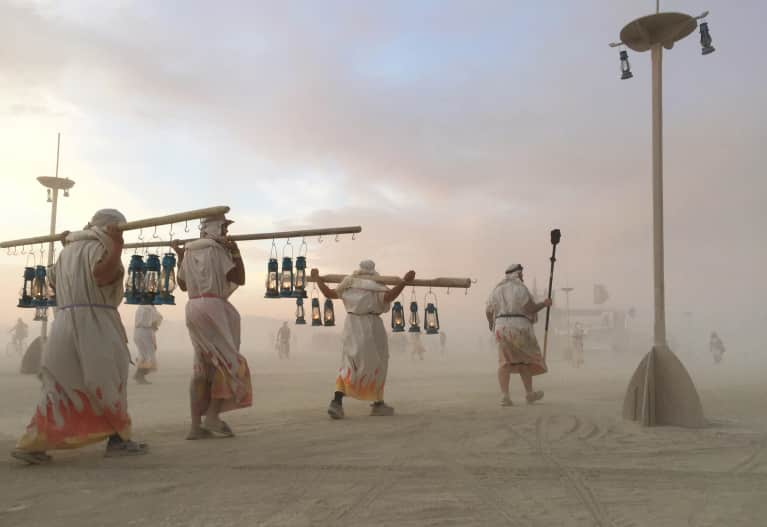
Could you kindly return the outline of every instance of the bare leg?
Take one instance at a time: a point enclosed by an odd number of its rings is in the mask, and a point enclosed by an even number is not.
[[[205,421],[206,425],[218,425],[221,421],[219,416],[221,408],[223,403],[223,399],[211,399],[206,412],[205,417]]]
[[[528,367],[525,365],[521,365],[519,371],[520,378],[521,378],[525,388],[526,393],[530,394],[533,390],[533,385],[532,376],[529,371]]]
[[[511,372],[508,365],[504,365],[498,367],[498,379],[501,391],[503,395],[509,395],[509,389]]]
[[[190,385],[190,395],[191,417],[192,422],[191,433],[199,432],[201,427],[202,416],[198,409],[199,405],[198,401],[200,390],[200,384],[206,382],[203,380],[192,378]]]

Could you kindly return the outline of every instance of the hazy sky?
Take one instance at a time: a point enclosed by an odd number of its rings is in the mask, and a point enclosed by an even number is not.
[[[373,258],[382,272],[400,274],[412,267],[423,276],[470,276],[479,280],[469,295],[441,296],[444,325],[484,327],[483,306],[488,293],[510,261],[526,264],[528,282],[547,280],[550,228],[559,227],[563,232],[556,286],[574,285],[573,305],[587,307],[594,282],[607,284],[613,307],[635,306],[648,316],[652,296],[651,249],[650,70],[648,54],[630,53],[635,79],[619,81],[618,51],[607,47],[628,20],[655,10],[652,0],[511,1],[263,2],[118,1],[20,2],[0,0],[0,176],[2,183],[0,240],[47,233],[49,209],[36,177],[54,174],[56,133],[62,131],[61,175],[78,183],[60,207],[60,228],[82,227],[96,208],[117,207],[130,219],[217,204],[231,205],[235,234],[301,226],[363,225],[358,241],[310,243],[310,263],[329,271],[350,271],[361,258]],[[661,1],[663,10],[697,13],[707,8],[716,54],[702,57],[696,32],[665,55],[665,159],[668,309],[671,326],[688,310],[701,332],[719,328],[727,340],[739,332],[755,336],[765,321],[763,272],[767,185],[764,175],[767,116],[762,35],[767,18],[767,4],[759,0]],[[245,248],[250,284],[234,298],[242,313],[290,317],[292,304],[262,299],[267,243],[251,243]],[[23,258],[0,255],[1,322],[12,320]],[[168,312],[171,318],[184,316],[178,307]]]

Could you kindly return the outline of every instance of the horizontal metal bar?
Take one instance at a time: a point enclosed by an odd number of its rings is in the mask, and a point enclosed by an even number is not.
[[[457,289],[466,289],[470,288],[472,282],[470,278],[447,278],[442,277],[430,279],[415,279],[405,284],[406,286],[421,287],[431,287]],[[391,286],[401,285],[403,278],[395,276],[384,276],[380,275],[373,277],[366,277],[380,284]],[[349,275],[335,274],[321,275],[322,280],[327,283],[340,283]],[[313,277],[308,276],[307,281],[312,283],[316,281]]]

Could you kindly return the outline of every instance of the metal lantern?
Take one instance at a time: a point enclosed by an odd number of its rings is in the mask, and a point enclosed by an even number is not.
[[[140,304],[142,300],[142,296],[144,289],[145,264],[141,255],[133,254],[128,269],[124,297],[127,304]]]
[[[160,281],[157,295],[155,296],[154,303],[158,305],[175,305],[175,299],[172,293],[175,289],[176,285],[176,278],[175,274],[176,258],[173,253],[166,253],[162,259],[161,266]]]
[[[305,315],[303,303],[303,299],[299,297],[296,300],[296,320],[295,325],[305,325],[306,323],[305,319]]]
[[[292,257],[283,257],[282,262],[282,270],[280,276],[280,291],[279,295],[284,298],[288,297],[292,297],[293,289],[293,280],[294,278],[292,261]]]
[[[36,321],[47,321],[47,306],[35,306],[35,314],[33,320]]]
[[[418,306],[417,302],[415,298],[415,290],[413,290],[410,306],[409,323],[410,326],[408,331],[411,333],[420,333],[420,319],[418,311]]]
[[[702,54],[707,55],[714,52],[715,48],[711,45],[712,43],[712,39],[709,32],[708,23],[703,21],[700,25],[700,41],[702,49]]]
[[[158,255],[154,254],[151,254],[147,256],[145,267],[144,288],[142,292],[142,304],[153,304],[156,297],[160,291],[160,287],[161,281],[160,277],[161,273],[161,263]]]
[[[292,296],[298,298],[307,298],[306,287],[306,256],[298,256],[296,259],[295,268],[295,272],[293,280],[293,291]]]
[[[23,286],[20,292],[20,298],[17,307],[24,308],[30,308],[35,307],[33,302],[32,291],[35,278],[35,267],[24,267],[23,280]]]
[[[48,307],[57,307],[55,287],[51,282],[51,271],[53,266],[51,266],[47,269],[46,280],[46,291],[47,301],[46,303]]]
[[[332,301],[330,298],[326,298],[324,305],[323,316],[323,320],[324,326],[335,326],[335,319],[334,306]]]
[[[392,321],[391,319],[392,332],[396,333],[405,331],[405,320],[404,309],[400,301],[396,301],[392,308]]]
[[[313,295],[311,305],[312,311],[311,309],[312,326],[323,326],[322,320],[322,316],[319,302],[319,298]]]
[[[627,51],[622,49],[619,54],[621,67],[621,79],[624,80],[632,78],[633,76],[628,58]]]
[[[428,303],[425,309],[425,318],[424,322],[425,326],[426,334],[438,334],[440,327],[439,321],[438,310],[434,303]]]
[[[278,261],[276,257],[269,259],[267,274],[265,298],[280,298],[279,289],[279,280]]]
[[[30,295],[32,298],[33,305],[37,307],[43,307],[47,306],[47,295],[46,272],[46,267],[38,264],[35,268],[35,275],[32,284]]]

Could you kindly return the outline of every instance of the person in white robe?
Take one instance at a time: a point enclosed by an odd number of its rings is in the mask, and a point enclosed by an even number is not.
[[[497,345],[499,361],[498,378],[502,395],[501,406],[512,406],[509,390],[511,373],[519,373],[526,391],[526,401],[532,403],[543,398],[543,390],[534,391],[532,377],[546,372],[547,368],[542,356],[533,328],[533,323],[537,321],[537,312],[552,304],[549,298],[537,304],[523,281],[523,267],[519,264],[513,264],[507,268],[505,277],[492,291],[486,306],[486,316]]]
[[[712,355],[715,365],[721,363],[723,356],[725,352],[725,348],[723,342],[716,332],[712,332],[710,338],[710,351]]]
[[[290,359],[291,330],[288,325],[288,322],[284,322],[277,332],[276,341],[276,345],[278,353],[278,357],[281,359]]]
[[[442,356],[446,355],[447,348],[446,347],[446,343],[447,339],[446,334],[444,331],[440,331],[439,337],[440,341],[440,351]]]
[[[154,305],[141,305],[136,308],[134,323],[134,328],[133,339],[138,351],[136,363],[136,371],[134,375],[134,380],[139,384],[152,384],[146,379],[146,375],[157,370],[157,361],[156,357],[157,345],[156,334],[163,320],[162,316]]]
[[[342,361],[336,378],[334,398],[327,409],[331,419],[344,419],[343,398],[347,396],[360,400],[372,401],[370,416],[392,416],[395,409],[384,402],[384,391],[389,361],[388,338],[381,315],[389,311],[391,302],[398,297],[408,282],[414,280],[415,272],[410,270],[403,278],[402,282],[391,289],[375,281],[377,274],[374,262],[366,259],[352,275],[346,277],[336,289],[330,288],[321,278],[317,269],[312,269],[311,275],[326,298],[342,300],[347,313],[342,334]]]
[[[229,301],[230,296],[240,286],[245,284],[245,269],[237,244],[226,237],[230,221],[222,215],[202,220],[200,239],[185,244],[183,250],[177,242],[173,244],[179,263],[178,284],[182,291],[188,292],[189,300],[186,305],[186,323],[194,350],[194,368],[190,387],[191,427],[187,439],[206,439],[216,435],[230,438],[234,435],[229,425],[220,418],[220,413],[252,406],[252,389],[250,373],[247,361],[240,353],[241,330],[239,313]]]
[[[574,325],[574,327],[572,335],[573,347],[572,359],[574,367],[579,367],[584,364],[584,347],[585,331],[579,322]]]
[[[107,439],[106,456],[146,454],[148,446],[131,440],[131,419],[128,413],[127,385],[130,357],[126,333],[117,308],[122,302],[124,269],[121,262],[123,239],[117,224],[125,221],[124,215],[113,209],[104,209],[97,212],[84,230],[68,234],[65,239],[65,245],[49,275],[51,286],[55,289],[58,305],[41,365],[42,396],[31,421],[12,454],[16,458],[31,464],[39,464],[51,461],[48,450],[77,448]]]
[[[411,358],[413,361],[417,360],[423,360],[426,349],[421,338],[421,331],[417,332],[408,332],[407,335],[408,347],[410,348]]]

